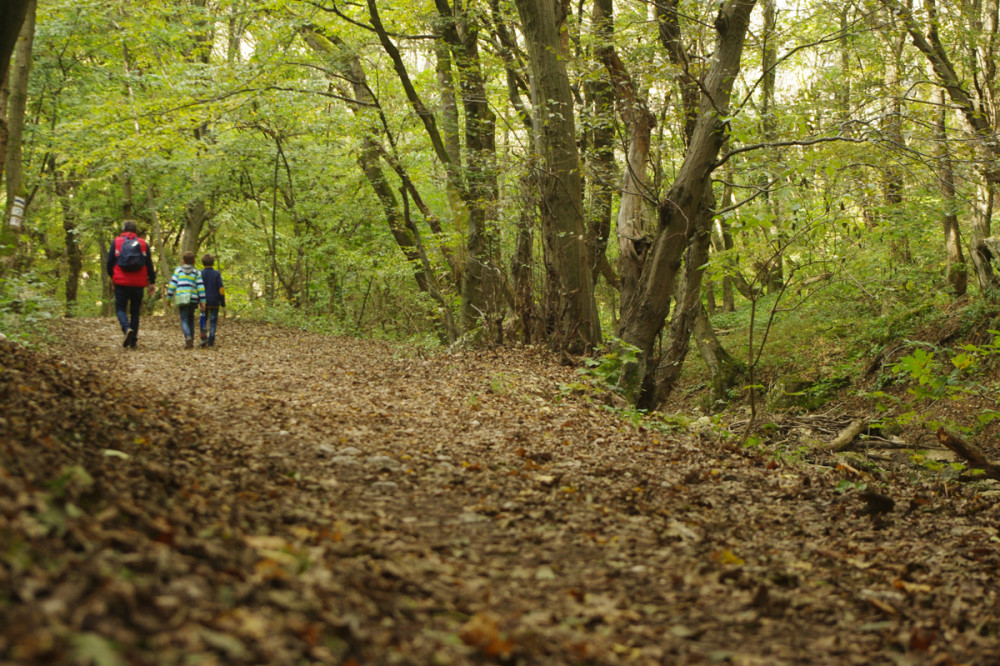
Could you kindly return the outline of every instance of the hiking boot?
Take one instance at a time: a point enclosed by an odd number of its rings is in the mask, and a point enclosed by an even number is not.
[[[135,333],[132,328],[128,328],[125,333],[123,343],[123,347],[127,347],[134,346],[135,337]]]
[[[186,338],[185,341],[185,348],[188,349],[192,349],[193,347],[193,338]]]
[[[206,348],[209,344],[207,339],[203,338],[200,343],[200,347],[202,348]]]

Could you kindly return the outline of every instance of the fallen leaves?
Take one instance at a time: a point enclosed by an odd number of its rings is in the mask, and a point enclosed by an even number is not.
[[[218,350],[198,356],[199,391],[181,401],[193,367],[177,363],[175,326],[153,319],[134,355],[101,340],[111,321],[67,321],[59,358],[0,345],[0,591],[0,659],[18,663],[255,663],[406,664],[543,663],[547,664],[836,663],[1000,663],[999,514],[985,485],[971,493],[912,488],[908,479],[878,479],[879,497],[861,495],[874,479],[859,466],[789,468],[693,437],[638,430],[602,408],[557,390],[575,375],[534,350],[500,350],[415,359],[380,344],[228,322]],[[130,405],[128,395],[148,396],[141,407]]]
[[[500,633],[499,619],[494,614],[480,611],[476,613],[466,622],[462,625],[458,632],[459,637],[465,644],[475,648],[487,656],[505,658],[510,656],[514,644]]]

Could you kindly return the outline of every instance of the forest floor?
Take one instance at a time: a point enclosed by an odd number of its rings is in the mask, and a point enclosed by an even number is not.
[[[223,320],[216,349],[185,351],[174,317],[146,317],[136,351],[125,350],[113,319],[59,321],[54,343],[41,353],[0,341],[0,663],[7,664],[745,664],[1000,664],[1000,483],[956,481],[898,466],[874,475],[834,454],[818,454],[805,461],[777,461],[706,432],[654,430],[635,425],[583,393],[564,390],[580,376],[533,349],[423,354],[378,342],[336,338],[231,320]]]

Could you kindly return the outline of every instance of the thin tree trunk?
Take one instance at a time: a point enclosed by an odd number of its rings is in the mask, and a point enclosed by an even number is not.
[[[915,19],[913,13],[900,6],[897,0],[881,0],[884,6],[901,20],[915,47],[925,56],[937,79],[964,118],[975,141],[974,145],[980,154],[980,168],[985,179],[992,185],[1000,183],[1000,142],[995,140],[998,120],[992,93],[978,97],[969,91],[959,75],[941,41],[937,30],[938,16],[936,0],[924,0],[924,6],[928,16],[928,23],[923,28]],[[998,29],[996,17],[996,2],[989,2],[986,9],[987,21],[984,27],[987,34],[979,40],[988,45],[984,64],[980,71],[984,76],[995,76],[995,48]],[[996,80],[977,80],[976,94],[983,90],[992,91]]]
[[[72,316],[78,295],[79,283],[83,262],[83,254],[78,239],[78,216],[77,211],[72,202],[70,195],[77,185],[75,179],[64,178],[54,163],[53,157],[53,170],[54,190],[59,200],[62,211],[66,260],[68,269],[65,282],[65,316]]]
[[[735,386],[746,374],[746,367],[726,351],[722,346],[717,337],[705,310],[702,308],[697,314],[693,334],[696,344],[709,372],[711,388],[710,392],[711,408],[727,400],[729,390]]]
[[[23,167],[23,132],[25,126],[29,77],[31,66],[31,58],[35,29],[36,0],[29,0],[26,7],[23,21],[17,43],[10,80],[10,92],[7,111],[7,151],[5,157],[6,208],[4,218],[5,225],[9,224],[11,211],[15,196],[26,197],[27,189],[24,182]]]
[[[469,211],[469,222],[466,243],[467,254],[462,291],[462,325],[468,329],[478,320],[483,319],[493,325],[498,325],[502,319],[501,296],[503,280],[496,260],[498,238],[489,221],[495,218],[498,193],[495,136],[496,117],[490,108],[478,48],[478,23],[459,3],[451,8],[446,0],[436,0],[441,22],[442,36],[450,48],[460,82],[459,87],[465,122],[465,143],[467,154],[465,204]]]
[[[466,237],[466,263],[462,278],[462,327],[468,331],[480,317],[496,320],[500,317],[501,272],[493,260],[497,242],[491,223],[494,218],[498,191],[495,158],[495,118],[489,107],[478,52],[478,45],[474,26],[462,16],[455,18],[444,0],[438,0],[438,10],[445,21],[441,27],[446,41],[451,49],[459,75],[466,123],[465,134],[468,156],[467,177],[452,159],[433,114],[421,99],[409,76],[401,55],[382,23],[375,0],[367,0],[369,19],[383,49],[390,58],[406,95],[414,111],[423,123],[436,155],[445,168],[449,186],[459,193],[468,213],[468,227]]]
[[[733,237],[727,221],[724,217],[719,216],[712,219],[712,243],[715,253],[723,252],[725,256],[722,272],[722,312],[735,312],[735,302],[732,276],[736,261],[732,254],[734,247]],[[735,174],[731,164],[727,162],[726,169],[726,182],[723,187],[722,200],[722,209],[729,208],[733,203],[733,190],[731,184]]]
[[[635,307],[635,299],[639,297],[638,287],[643,265],[646,260],[651,234],[647,233],[646,213],[651,196],[646,173],[652,134],[656,121],[645,100],[640,94],[612,44],[601,41],[595,50],[608,73],[615,94],[618,111],[626,127],[628,141],[616,227],[619,247],[619,276],[622,301],[621,308],[622,312]]]
[[[614,188],[612,184],[616,170],[614,154],[614,90],[609,80],[601,77],[589,82],[586,89],[590,108],[592,112],[590,138],[591,149],[588,153],[590,181],[588,210],[589,214],[588,233],[591,268],[595,285],[603,267],[608,264],[606,252],[610,231]],[[613,0],[594,0],[592,15],[594,38],[598,44],[609,44],[613,38]],[[611,282],[613,287],[619,286]]]
[[[397,169],[403,181],[404,211],[400,213],[398,201],[380,165],[380,157],[386,157],[378,140],[379,128],[372,119],[364,129],[358,163],[382,206],[390,232],[411,265],[419,289],[432,297],[441,310],[444,333],[450,343],[458,337],[458,330],[451,313],[451,309],[443,293],[424,246],[419,230],[409,215],[406,195],[408,191],[420,198],[400,164]],[[335,63],[341,74],[350,84],[354,102],[350,106],[354,114],[363,117],[379,107],[367,83],[367,78],[357,54],[347,49],[345,44],[335,36],[329,36],[313,28],[303,28],[302,34],[306,42],[316,51],[328,57]],[[420,205],[426,217],[429,211],[420,200]]]
[[[762,101],[761,108],[763,137],[766,142],[775,142],[777,138],[777,124],[775,118],[775,104],[777,59],[776,32],[777,12],[775,0],[763,0],[762,59]],[[779,198],[770,196],[770,192],[765,192],[764,200],[771,216],[771,223],[769,237],[775,249],[785,247],[781,206]],[[783,256],[780,251],[775,251],[772,259],[766,267],[766,275],[761,282],[768,293],[775,293],[781,290],[784,282],[784,271]],[[761,174],[760,186],[766,189],[773,178],[773,173],[766,171]],[[780,153],[774,156],[776,162],[781,163]]]
[[[907,233],[901,229],[904,182],[902,175],[898,167],[890,162],[883,170],[884,222],[890,234],[889,251],[892,265],[908,264],[912,261]],[[903,115],[902,92],[900,88],[900,71],[902,67],[903,36],[894,36],[890,44],[890,54],[887,60],[884,84],[889,97],[887,110],[882,130],[890,142],[900,151],[904,150],[906,144],[903,132]]]
[[[537,193],[538,187],[534,170],[529,163],[529,168],[520,180],[520,202],[514,253],[511,259],[511,272],[515,303],[514,309],[518,318],[524,342],[528,344],[542,340],[544,332],[540,326],[540,320],[534,300],[534,270],[533,247],[534,233],[533,229],[538,209]]]
[[[458,106],[455,91],[455,84],[452,72],[452,60],[450,50],[439,34],[434,43],[435,63],[437,77],[441,123],[441,131],[445,149],[454,167],[460,171],[462,164],[460,134],[460,124]],[[446,179],[445,190],[453,218],[462,221],[462,228],[467,227],[469,212],[459,192],[450,179]]]
[[[946,281],[952,294],[958,297],[963,296],[967,289],[967,272],[960,240],[955,183],[955,179],[948,142],[945,99],[944,91],[937,87],[934,92],[932,102],[938,109],[935,131],[939,147],[937,162],[940,188],[945,209],[942,220],[947,261],[946,272]]]

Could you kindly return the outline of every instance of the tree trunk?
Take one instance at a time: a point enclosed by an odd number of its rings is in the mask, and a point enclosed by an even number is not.
[[[722,216],[715,216],[712,223],[712,242],[713,250],[717,253],[724,253],[725,258],[722,262],[722,312],[735,312],[735,305],[733,282],[733,272],[737,262],[733,255],[734,241],[726,218]],[[726,183],[723,187],[722,202],[722,208],[726,209],[733,205],[732,182],[735,175],[731,168],[731,164],[727,163],[726,167],[727,171]]]
[[[462,167],[462,160],[459,111],[455,91],[455,84],[452,72],[452,60],[450,51],[442,35],[438,34],[434,42],[435,64],[439,94],[439,114],[441,118],[441,131],[444,149],[448,156],[453,169],[460,171]],[[469,223],[469,211],[462,198],[461,192],[455,185],[452,179],[445,179],[444,187],[452,218],[456,223],[456,227],[467,231]],[[463,278],[464,268],[456,270],[453,265],[453,276],[460,291]]]
[[[440,309],[443,332],[449,343],[458,337],[458,330],[449,305],[441,288],[428,256],[419,231],[407,212],[400,212],[398,201],[380,165],[380,157],[385,156],[378,139],[380,132],[374,117],[364,126],[358,163],[382,206],[390,232],[411,265],[418,288],[432,297]],[[380,106],[368,86],[366,74],[356,53],[351,50],[337,36],[329,36],[314,28],[302,28],[302,35],[311,48],[329,58],[351,86],[354,103],[349,105],[353,113],[362,118]],[[399,164],[400,175],[404,178],[403,196],[407,193],[406,185],[412,186]]]
[[[514,309],[520,325],[523,340],[526,344],[541,341],[544,335],[534,300],[534,262],[533,258],[534,222],[539,207],[537,199],[538,188],[533,166],[529,164],[529,169],[520,180],[520,201],[514,253],[511,259],[511,272],[515,302]]]
[[[1000,260],[1000,257],[995,257],[984,241],[990,236],[991,230],[992,211],[994,207],[995,191],[994,185],[982,178],[977,185],[977,190],[973,214],[973,226],[970,241],[971,254],[979,288],[982,294],[994,300],[1000,296],[996,293],[1000,288],[1000,282],[993,268],[993,260]]]
[[[551,324],[553,335],[550,344],[555,348],[575,353],[585,352],[600,342],[601,334],[587,250],[583,218],[580,164],[576,143],[573,98],[565,65],[556,16],[555,0],[516,0],[527,44],[532,74],[532,94],[536,116],[536,139],[541,162],[539,181],[543,245],[546,274],[545,292],[546,318]]]
[[[994,0],[985,3],[984,12],[987,18],[983,27],[986,34],[978,37],[975,41],[986,45],[987,49],[978,49],[970,57],[978,64],[974,94],[967,90],[940,39],[937,28],[938,16],[936,0],[924,0],[924,7],[928,16],[927,26],[921,26],[914,17],[913,13],[901,7],[896,0],[881,0],[883,5],[901,20],[915,47],[925,56],[937,79],[938,84],[944,88],[966,122],[974,140],[974,145],[980,155],[980,168],[985,179],[992,185],[1000,183],[1000,142],[995,140],[998,121],[995,102],[996,38],[998,33],[997,4]]]
[[[23,25],[29,12],[34,10],[36,0],[5,0],[0,6],[0,82],[6,81],[10,60]]]
[[[738,384],[741,379],[746,376],[746,367],[726,351],[719,342],[703,307],[697,314],[693,335],[710,375],[710,393],[711,407],[715,408],[719,403],[727,400],[729,390]]]
[[[590,250],[590,264],[595,285],[603,267],[607,264],[606,249],[610,233],[614,188],[612,184],[616,171],[614,152],[614,91],[610,81],[602,76],[588,83],[586,88],[588,104],[592,114],[590,131],[589,172],[590,179],[589,194],[588,246]],[[592,19],[594,38],[598,44],[609,44],[613,38],[613,0],[594,0]],[[611,282],[613,288],[619,286]]]
[[[889,247],[890,265],[908,264],[912,261],[907,233],[901,227],[903,212],[903,178],[899,168],[890,162],[883,169],[883,190],[884,206],[883,223],[886,227],[890,236]],[[890,36],[892,41],[888,44],[890,52],[886,65],[884,84],[888,95],[888,111],[884,119],[882,130],[889,142],[900,152],[905,150],[906,142],[903,132],[903,110],[902,97],[903,93],[900,89],[900,72],[902,68],[903,36]]]
[[[721,8],[715,23],[717,33],[716,50],[701,86],[702,94],[699,111],[684,159],[673,183],[659,205],[659,226],[639,279],[638,295],[623,313],[619,337],[640,350],[638,362],[626,369],[624,380],[626,391],[638,399],[641,387],[652,385],[652,362],[654,341],[663,327],[683,254],[696,234],[708,232],[707,228],[697,228],[692,221],[707,225],[711,219],[705,210],[706,200],[705,193],[711,182],[711,174],[718,165],[716,159],[727,134],[724,118],[728,113],[733,82],[739,71],[745,36],[755,0],[728,0]]]
[[[171,268],[166,251],[163,227],[158,214],[156,206],[155,194],[151,184],[146,187],[146,197],[150,220],[152,224],[157,255],[159,262],[159,274],[160,284],[159,291],[162,296],[162,302],[167,308],[166,292],[171,276]],[[149,306],[152,307],[152,299]]]
[[[65,282],[65,313],[67,317],[72,316],[78,295],[79,283],[83,261],[83,254],[78,239],[79,231],[77,223],[78,215],[70,196],[78,183],[73,179],[64,178],[59,169],[53,165],[54,190],[59,200],[62,211],[65,246],[65,257],[68,269]]]
[[[777,59],[776,32],[777,11],[775,0],[763,0],[762,59],[761,111],[762,119],[762,134],[765,142],[777,142],[777,127],[774,108],[775,104]],[[767,169],[760,174],[759,186],[765,189],[764,200],[771,218],[769,240],[774,250],[773,257],[765,267],[765,276],[761,282],[767,293],[777,293],[782,289],[784,282],[784,257],[780,249],[786,245],[780,202],[777,197],[771,197],[768,189],[776,174]],[[782,161],[780,152],[772,157],[777,164]]]
[[[181,239],[180,250],[181,254],[188,251],[197,253],[200,243],[200,237],[206,223],[210,216],[210,214],[203,199],[199,197],[187,205],[184,217],[184,226]]]
[[[498,239],[490,220],[495,220],[498,192],[495,137],[496,118],[490,107],[478,48],[478,24],[461,5],[449,6],[447,0],[436,0],[444,39],[450,48],[459,79],[459,87],[465,122],[465,143],[467,154],[465,205],[470,212],[466,244],[467,255],[462,288],[462,325],[468,330],[480,319],[495,326],[502,320],[502,274],[495,260],[498,249]]]
[[[462,277],[462,325],[467,331],[479,319],[485,317],[495,324],[500,315],[500,300],[502,272],[493,260],[497,243],[491,222],[495,218],[498,189],[496,174],[495,139],[495,117],[489,107],[478,52],[478,41],[475,27],[465,15],[456,16],[445,0],[437,0],[438,11],[443,19],[442,33],[452,53],[458,71],[466,124],[465,131],[468,165],[464,172],[452,159],[447,145],[438,128],[435,116],[422,101],[407,71],[401,55],[382,23],[375,0],[367,0],[369,18],[383,48],[390,58],[409,102],[424,126],[436,155],[444,167],[448,180],[447,185],[459,193],[468,215],[468,227],[466,237],[466,265]]]
[[[689,349],[690,339],[698,314],[703,308],[700,296],[702,279],[710,245],[710,223],[699,219],[694,225],[699,229],[686,250],[684,262],[685,271],[677,282],[674,310],[670,324],[667,343],[657,364],[653,389],[642,396],[643,402],[636,404],[639,408],[652,410],[658,408],[669,396],[678,381]],[[713,208],[710,185],[706,190],[705,197],[709,199],[705,204],[702,214],[710,217]]]
[[[646,173],[652,134],[656,121],[645,100],[640,94],[613,46],[608,42],[600,41],[596,52],[608,73],[616,98],[616,106],[629,134],[616,227],[619,247],[619,276],[622,301],[621,308],[622,312],[634,307],[635,299],[639,297],[638,288],[642,267],[647,257],[651,234],[646,232],[649,203],[652,199]],[[611,21],[610,13],[606,20]]]
[[[15,196],[26,198],[27,192],[24,181],[23,168],[23,134],[26,117],[28,86],[31,64],[31,56],[35,29],[35,0],[29,0],[26,6],[15,55],[13,68],[10,79],[10,93],[7,112],[7,151],[5,157],[6,206],[4,218],[5,226],[10,224],[10,218]],[[19,233],[22,229],[15,229],[15,233]],[[6,25],[2,31],[7,31]]]
[[[946,117],[947,113],[944,90],[937,87],[933,95],[932,104],[938,108],[935,131],[939,149],[937,162],[940,188],[945,209],[942,220],[947,261],[946,270],[946,282],[951,293],[957,297],[963,296],[967,289],[967,272],[961,246],[957,211],[958,205],[956,198],[955,179],[948,141]]]

